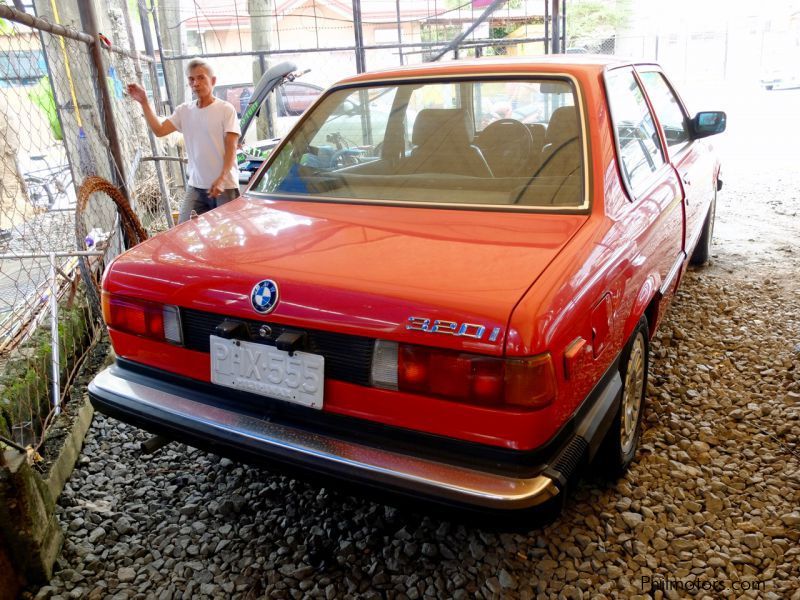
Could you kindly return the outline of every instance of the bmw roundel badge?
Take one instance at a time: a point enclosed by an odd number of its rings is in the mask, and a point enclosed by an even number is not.
[[[256,312],[264,314],[271,312],[275,307],[278,301],[279,295],[277,284],[273,280],[267,279],[259,282],[255,285],[251,293],[251,304]]]

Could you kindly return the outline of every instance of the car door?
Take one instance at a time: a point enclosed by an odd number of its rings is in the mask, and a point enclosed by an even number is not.
[[[648,262],[647,270],[658,272],[662,296],[668,297],[674,289],[684,259],[683,198],[682,190],[675,171],[667,161],[657,126],[640,84],[631,66],[609,70],[606,74],[606,88],[617,147],[620,174],[629,199],[627,210],[623,212],[624,235],[636,244],[636,257],[632,259],[640,263]]]
[[[658,121],[663,131],[669,159],[677,172],[683,187],[686,216],[686,252],[690,255],[700,237],[703,225],[714,197],[715,190],[712,155],[707,150],[708,140],[704,139],[692,140],[688,114],[680,99],[662,72],[653,66],[637,66],[637,71],[647,93]]]

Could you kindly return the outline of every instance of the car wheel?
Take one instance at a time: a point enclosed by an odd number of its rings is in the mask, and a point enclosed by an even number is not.
[[[620,373],[623,384],[619,406],[611,425],[597,453],[596,464],[604,476],[611,479],[616,479],[624,473],[634,458],[641,434],[642,416],[647,383],[649,360],[648,328],[646,318],[642,317],[630,340],[623,351],[620,361]]]
[[[691,265],[705,265],[708,261],[710,257],[715,217],[716,203],[716,191],[711,204],[699,239],[690,259]]]

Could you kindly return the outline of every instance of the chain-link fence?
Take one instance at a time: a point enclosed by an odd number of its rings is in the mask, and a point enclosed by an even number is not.
[[[546,2],[539,0],[518,0],[514,2],[452,2],[448,0],[413,0],[405,2],[316,2],[290,3],[273,0],[201,0],[188,4],[173,0],[164,0],[147,10],[153,35],[160,35],[162,78],[175,106],[190,97],[183,72],[188,60],[196,55],[202,57],[214,67],[218,87],[224,90],[253,86],[268,67],[286,61],[294,63],[304,74],[300,82],[323,87],[364,70],[371,71],[424,62],[432,59],[463,35],[460,49],[451,48],[440,58],[445,61],[472,56],[509,53],[518,55],[528,50],[546,54]],[[286,128],[281,126],[281,102],[278,98],[279,122],[270,130],[266,118],[259,119],[258,132],[245,139],[246,146],[261,138],[284,135]],[[227,97],[223,91],[217,94],[235,104],[239,101],[238,92]],[[153,6],[152,0],[143,0],[139,7]]]
[[[98,32],[94,16],[78,9],[77,2],[37,3],[38,18],[0,5],[0,263],[0,429],[0,436],[22,445],[39,445],[54,414],[58,413],[82,357],[102,332],[99,317],[99,280],[103,267],[130,242],[121,232],[119,211],[108,193],[92,193],[96,188],[80,187],[92,175],[111,182],[123,201],[127,195],[141,222],[153,232],[168,228],[171,209],[162,191],[169,188],[169,179],[159,178],[155,163],[145,160],[161,150],[147,134],[141,114],[125,94],[125,84],[150,74],[149,65],[133,54],[125,0],[112,0],[103,19],[113,33],[116,46]],[[61,25],[78,22],[81,30]]]

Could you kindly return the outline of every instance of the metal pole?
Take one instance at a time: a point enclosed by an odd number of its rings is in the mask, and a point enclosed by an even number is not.
[[[243,52],[219,52],[206,54],[203,58],[221,58],[238,57],[244,55],[262,55],[266,56],[314,53],[328,53],[338,51],[354,51],[356,46],[345,46],[314,48],[283,49]],[[543,37],[530,37],[526,38],[501,38],[470,40],[466,40],[459,44],[461,48],[480,46],[513,45],[524,43],[532,43],[545,41]],[[429,48],[440,47],[442,42],[408,42],[401,44],[393,43],[366,45],[362,46],[366,50],[384,50],[398,48]],[[177,60],[186,60],[196,57],[193,55],[175,55],[164,58],[168,61]],[[405,54],[413,53],[406,50]]]
[[[552,54],[560,54],[560,0],[552,0],[552,26],[551,49]]]
[[[355,53],[357,73],[362,73],[366,71],[366,64],[363,35],[363,26],[361,14],[361,7],[360,0],[352,0],[353,12],[353,22],[355,38]]]
[[[431,62],[435,62],[448,53],[457,49],[463,40],[467,37],[484,21],[490,16],[493,11],[507,0],[494,0],[473,23],[473,24],[447,44],[448,45],[429,61]]]
[[[150,7],[148,11],[152,16],[156,36],[156,40],[159,50],[159,55],[165,82],[165,88],[167,95],[167,99],[170,110],[174,110],[175,106],[172,95],[169,83],[169,78],[167,75],[167,71],[160,32],[157,13],[155,9],[153,0],[150,0]],[[158,82],[156,78],[156,85]]]
[[[152,16],[161,65],[164,76],[165,87],[169,111],[174,110],[175,105],[170,84],[170,78],[167,70],[165,52],[164,54],[157,12],[155,6],[154,0],[150,0],[150,7],[148,11]],[[184,185],[187,181],[187,174],[183,163],[181,161],[179,168],[181,179]],[[156,75],[155,85],[158,85],[158,80]]]
[[[104,131],[109,141],[109,146],[113,160],[116,164],[118,181],[126,198],[130,200],[130,195],[126,185],[127,179],[125,171],[125,166],[115,122],[113,116],[113,110],[107,83],[103,58],[98,35],[99,31],[93,0],[79,0],[78,4],[84,29],[94,38],[90,46],[97,79],[97,84],[103,110]]]
[[[131,23],[130,14],[127,2],[122,3],[123,16],[125,24],[131,54],[138,57],[140,55],[137,51]],[[141,73],[142,73],[138,58],[132,62],[137,76],[141,80]]]
[[[42,50],[41,55],[44,61],[47,73],[47,81],[50,86],[56,106],[56,117],[60,128],[62,132],[66,131],[62,116],[62,112],[63,106],[59,99],[59,94],[53,78],[53,72],[48,54],[43,31],[37,31],[38,36]],[[65,144],[62,144],[65,151],[65,156],[70,169],[70,174],[72,175],[73,187],[76,191],[78,178],[75,176],[78,172],[73,164],[72,155],[67,149]],[[0,8],[7,8],[1,4]],[[36,10],[35,4],[32,10]],[[25,16],[30,17],[26,12]]]
[[[401,44],[399,47],[399,54],[400,64],[402,67],[404,60],[402,46],[402,28],[401,24],[400,7],[400,0],[396,0],[396,14],[397,28],[398,44]]]
[[[0,260],[43,258],[50,258],[52,255],[58,258],[63,257],[78,257],[103,256],[105,252],[97,251],[55,251],[57,252],[37,253],[33,253],[17,254],[13,253],[9,254],[0,254]]]
[[[140,0],[138,4],[141,28],[145,47],[145,51],[147,55],[154,59],[155,55],[147,12],[143,0]],[[162,167],[160,162],[156,161],[155,168],[160,192],[163,199],[163,206],[168,227],[174,226],[174,222],[171,210],[169,204],[169,194],[164,177]],[[153,96],[158,110],[161,106],[161,102],[160,87],[155,62],[150,62],[149,67],[153,91]],[[154,156],[158,154],[158,150],[154,134],[150,128],[146,127],[151,150]]]
[[[148,10],[145,5],[143,0],[139,0],[138,5],[138,9],[143,40],[146,54],[152,59],[149,65],[150,76],[153,83],[153,95],[156,106],[156,111],[160,114],[163,100],[161,97],[161,93],[155,61],[155,52],[148,16]]]
[[[85,33],[76,31],[61,25],[52,23],[43,19],[15,9],[6,5],[0,5],[0,18],[11,20],[25,25],[32,28],[48,32],[60,36],[69,38],[89,44],[93,41],[91,37]]]
[[[49,275],[50,281],[50,296],[49,301],[51,317],[51,348],[52,402],[56,416],[61,413],[60,400],[60,342],[58,328],[58,287],[57,276],[59,271],[56,260],[59,257],[86,256],[102,256],[104,252],[94,251],[73,251],[69,252],[58,252],[23,254],[0,254],[0,260],[32,258],[48,258],[50,265]]]
[[[80,41],[89,44],[93,42],[92,37],[83,32],[79,32],[59,24],[52,23],[36,16],[15,9],[6,5],[0,4],[0,18],[6,19],[23,24],[31,28]],[[123,56],[136,59],[141,58],[131,52],[118,47],[111,47],[109,50]]]
[[[550,23],[549,4],[549,0],[544,0],[544,22],[545,30],[544,51],[545,55],[550,53]]]
[[[566,0],[562,0],[561,11],[561,52],[566,54]]]
[[[57,417],[61,413],[60,400],[60,346],[58,326],[58,302],[57,295],[58,291],[57,278],[56,252],[49,253],[50,267],[50,301],[51,323],[51,358],[52,380],[52,402],[54,409],[54,413]]]
[[[728,56],[729,35],[729,31],[730,21],[726,20],[725,38],[724,47],[723,70],[723,79],[727,81]]]

